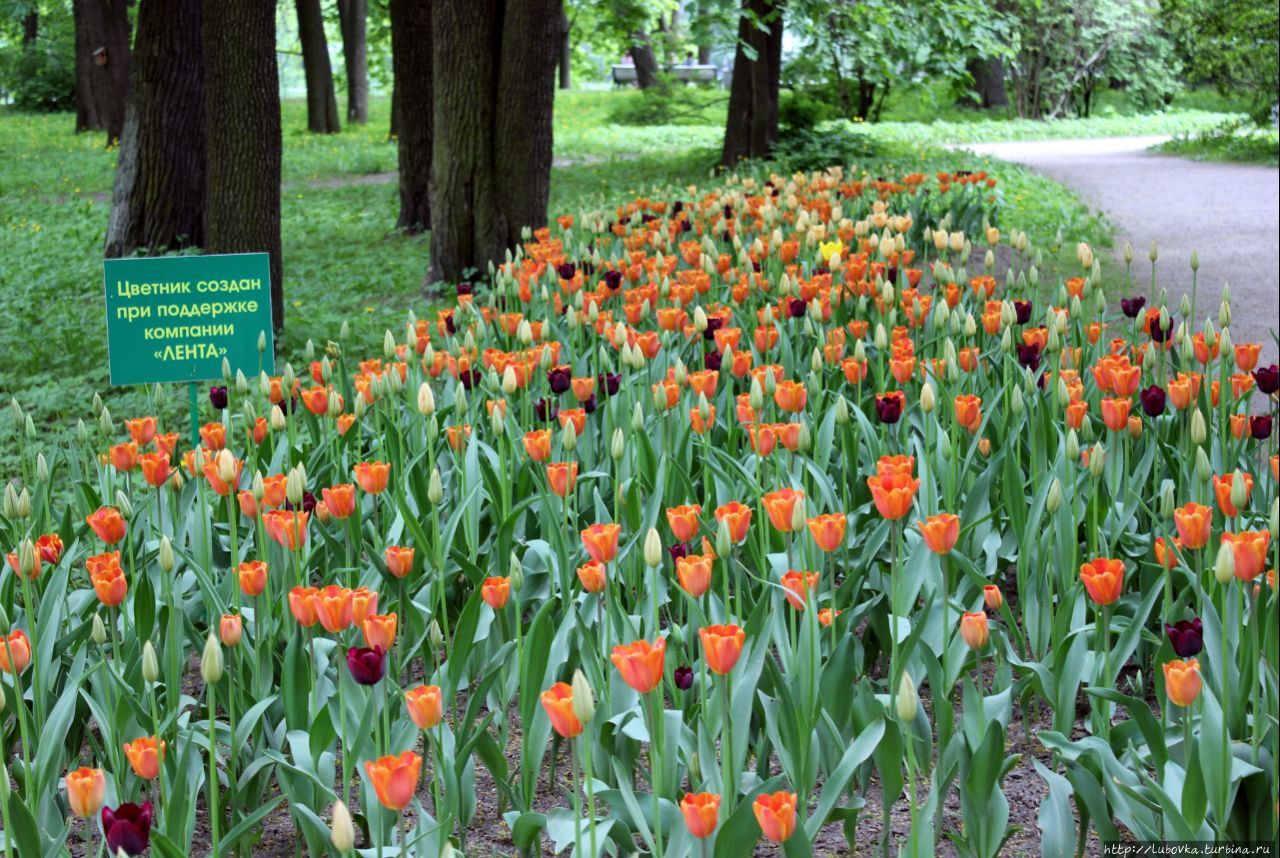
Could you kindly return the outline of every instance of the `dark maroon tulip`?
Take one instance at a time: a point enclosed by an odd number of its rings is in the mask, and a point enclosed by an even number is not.
[[[1275,394],[1280,387],[1280,366],[1274,363],[1269,366],[1257,368],[1253,373],[1258,390],[1267,395]]]
[[[704,369],[717,371],[721,368],[723,356],[721,352],[715,350],[711,350],[704,353],[703,360]]]
[[[101,814],[102,824],[106,842],[112,855],[118,855],[121,851],[130,856],[140,856],[149,846],[149,834],[152,822],[152,805],[149,801],[140,805],[133,803],[124,803],[114,809],[103,807]]]
[[[895,266],[890,266],[885,272],[885,279],[890,283],[895,285],[898,278],[898,268]]]
[[[801,298],[791,298],[788,302],[788,315],[792,318],[798,318],[803,317],[806,311],[806,304]]]
[[[1013,304],[1015,311],[1017,323],[1022,326],[1027,323],[1031,317],[1033,306],[1031,301],[1019,301],[1015,300]]]
[[[1203,646],[1202,622],[1198,617],[1189,621],[1183,620],[1171,625],[1166,623],[1165,629],[1175,653],[1181,658],[1193,657],[1202,651]]]
[[[620,374],[616,373],[600,373],[597,378],[597,390],[606,396],[612,396],[617,394],[620,386]]]
[[[690,554],[690,549],[688,545],[684,543],[674,543],[668,547],[668,551],[673,561],[686,557]]]
[[[707,326],[703,333],[704,339],[713,340],[715,332],[723,327],[724,323],[724,319],[719,316],[709,316],[707,320]]]
[[[460,296],[470,295],[474,293],[474,284],[465,281],[457,283],[455,289],[457,295]]]
[[[370,686],[380,681],[384,674],[385,653],[380,646],[371,647],[350,647],[347,656],[348,666],[355,681],[360,684]]]
[[[563,262],[556,266],[557,273],[560,278],[566,280],[572,280],[576,272],[576,268],[572,262]]]
[[[675,684],[680,690],[685,691],[692,687],[694,679],[694,672],[691,667],[682,665],[678,667],[674,670],[673,676]]]
[[[540,421],[547,422],[554,420],[558,414],[558,406],[554,401],[546,398],[539,398],[535,403],[535,414]]]
[[[607,288],[614,292],[621,287],[622,280],[622,272],[615,269],[610,269],[605,271],[602,278]]]
[[[1038,344],[1017,343],[1015,346],[1019,361],[1022,366],[1030,368],[1033,372],[1039,369],[1041,358],[1041,351]]]
[[[723,216],[726,221],[734,219],[735,215],[733,207],[730,205],[724,205],[723,210]]]
[[[447,332],[452,335],[456,333],[456,324],[454,315],[452,312],[448,312],[443,316]]]
[[[222,410],[226,408],[228,404],[228,388],[225,386],[211,386],[209,393],[209,398],[212,405],[215,409]]]
[[[1166,391],[1158,385],[1152,385],[1146,389],[1139,392],[1139,396],[1144,412],[1151,417],[1157,417],[1164,413],[1166,402]]]
[[[1270,437],[1272,430],[1272,417],[1268,415],[1256,416],[1250,418],[1250,432],[1253,439],[1258,440],[1264,440]]]
[[[1123,298],[1120,302],[1122,311],[1125,316],[1129,318],[1136,318],[1146,305],[1146,299],[1142,296],[1138,296],[1131,298]]]
[[[572,376],[570,367],[564,366],[556,366],[548,370],[547,375],[548,383],[552,392],[556,394],[561,394],[570,389],[571,385]]]
[[[875,400],[875,406],[878,419],[881,423],[894,424],[901,418],[902,408],[902,401],[900,397],[876,395]]]
[[[317,503],[314,494],[309,491],[304,491],[303,501],[302,499],[301,509],[305,512],[309,514],[313,512]],[[286,501],[284,509],[292,511],[298,508],[290,501]]]
[[[482,381],[482,373],[477,369],[470,369],[459,372],[459,379],[466,390],[471,390]]]
[[[598,401],[596,396],[593,392],[587,399],[582,402],[582,406],[587,415],[592,413],[598,408]]]
[[[1168,340],[1171,335],[1174,325],[1172,317],[1170,317],[1167,327],[1162,327],[1158,316],[1152,319],[1150,327],[1150,335],[1153,342],[1162,343]]]

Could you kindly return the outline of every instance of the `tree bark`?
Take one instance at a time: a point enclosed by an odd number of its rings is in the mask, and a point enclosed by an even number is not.
[[[25,48],[30,46],[36,42],[39,32],[39,14],[36,9],[32,9],[23,17],[23,25],[22,46]]]
[[[730,168],[742,160],[765,157],[770,152],[778,137],[778,116],[783,20],[783,5],[781,0],[743,0],[730,92],[730,99],[721,163]],[[755,54],[754,62],[748,55],[748,48]]]
[[[347,81],[347,119],[348,123],[365,124],[368,119],[368,105],[369,91],[367,61],[367,32],[368,0],[339,0],[338,9],[343,45],[344,62]]]
[[[643,31],[636,31],[631,34],[632,43],[631,52],[637,76],[637,86],[643,90],[661,86],[657,59],[649,35]]]
[[[320,0],[296,0],[295,4],[303,61],[307,95],[308,130],[314,133],[339,133],[340,122]]]
[[[571,26],[567,16],[562,9],[561,18],[560,52],[558,62],[558,69],[559,75],[558,84],[560,89],[565,90],[571,89],[572,83],[571,65],[572,57]]]
[[[104,253],[108,257],[126,256],[140,249],[157,252],[203,245],[206,184],[206,127],[202,30],[202,0],[171,0],[167,2],[146,1],[138,8],[136,48],[132,58],[132,79],[121,141]]]
[[[432,247],[427,283],[461,280],[470,271],[482,272],[518,241],[522,227],[544,227],[551,165],[552,119],[561,0],[435,0],[433,21],[434,147],[432,166]]]
[[[129,81],[130,28],[126,0],[73,0],[77,111],[76,131],[106,130],[108,146],[118,141],[123,129]]]
[[[976,59],[969,62],[968,71],[973,80],[972,96],[966,101],[973,106],[988,109],[1008,106],[1008,101],[1005,86],[1003,61],[998,58]]]
[[[271,299],[274,328],[281,329],[284,320],[280,220],[281,184],[281,126],[278,70],[276,56],[275,4],[254,0],[212,0],[204,10],[204,42],[207,139],[208,148],[205,247],[211,253],[262,252],[270,253]]]
[[[416,234],[431,227],[430,190],[433,150],[433,77],[432,6],[419,0],[390,0],[390,11],[394,86],[392,96],[392,126],[398,149],[400,207],[396,228]]]

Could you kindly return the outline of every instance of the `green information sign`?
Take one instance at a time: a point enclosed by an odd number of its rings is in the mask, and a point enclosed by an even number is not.
[[[251,378],[263,371],[274,373],[269,256],[265,253],[118,259],[104,260],[104,275],[110,378],[112,385],[209,381],[221,378],[224,359]],[[265,349],[259,350],[260,337],[265,341]]]

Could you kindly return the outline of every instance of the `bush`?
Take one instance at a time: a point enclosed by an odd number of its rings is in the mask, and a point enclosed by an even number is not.
[[[867,160],[877,154],[877,146],[870,136],[862,132],[811,128],[786,128],[772,154],[772,160],[785,167],[787,172],[820,170],[835,165],[847,166]]]
[[[812,130],[824,122],[841,118],[841,112],[834,104],[829,92],[813,88],[791,90],[783,94],[779,108],[779,123],[784,129],[798,131]]]
[[[63,53],[55,43],[41,39],[27,48],[13,48],[0,67],[0,85],[11,94],[15,106],[20,110],[38,112],[53,112],[71,109],[74,105],[75,89],[74,59],[72,53]]]
[[[609,112],[607,120],[615,124],[633,126],[674,125],[708,125],[711,109],[728,97],[720,90],[679,85],[669,85],[664,87],[639,90],[631,97],[623,100]]]

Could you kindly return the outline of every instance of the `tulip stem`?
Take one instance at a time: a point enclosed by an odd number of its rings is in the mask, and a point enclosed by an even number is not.
[[[574,858],[582,858],[581,833],[581,820],[582,816],[581,803],[581,793],[579,782],[577,743],[570,741],[571,761],[571,775],[573,798],[574,822]]]
[[[651,741],[651,782],[654,820],[655,858],[659,858],[663,853],[663,847],[660,796],[662,780],[662,722],[663,712],[661,683],[653,696],[653,719]]]
[[[220,828],[220,816],[218,804],[218,788],[216,745],[216,684],[210,683],[206,685],[208,694],[209,770],[208,798],[210,811],[209,815],[211,831],[211,854],[216,856],[219,850]]]
[[[731,710],[732,695],[731,690],[731,673],[725,673],[723,687],[724,700],[723,715],[724,735],[722,739],[721,755],[722,777],[722,788],[727,806],[725,817],[726,822],[733,810],[736,803],[736,785],[731,781],[731,776],[733,748],[731,727],[732,723]]]
[[[594,789],[592,750],[585,730],[582,736],[582,753],[585,771],[588,813],[588,821],[590,836],[590,852],[591,858],[595,858],[598,854],[598,837],[596,828],[595,813],[596,807]]]

